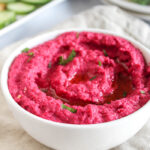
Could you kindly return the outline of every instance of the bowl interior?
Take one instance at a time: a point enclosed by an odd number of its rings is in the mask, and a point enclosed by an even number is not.
[[[31,48],[40,44],[44,42],[54,38],[59,35],[65,32],[74,31],[80,32],[84,31],[95,32],[100,33],[109,34],[121,37],[131,42],[135,47],[139,48],[145,58],[146,62],[149,63],[150,61],[150,51],[145,47],[141,44],[134,40],[128,37],[117,34],[109,31],[97,29],[71,29],[67,30],[60,30],[44,34],[36,37],[30,40],[16,49],[10,56],[6,61],[3,67],[1,75],[1,85],[3,93],[8,103],[12,106],[19,111],[20,111],[32,118],[46,123],[51,124],[58,126],[64,127],[79,128],[83,128],[102,127],[108,125],[108,126],[116,123],[124,119],[128,119],[128,118],[133,116],[136,113],[138,113],[144,109],[144,107],[149,107],[150,109],[150,101],[141,108],[135,112],[127,116],[120,119],[104,123],[97,124],[83,125],[75,125],[71,124],[59,123],[44,119],[34,115],[30,113],[25,110],[14,101],[16,100],[14,100],[9,92],[7,83],[8,77],[9,68],[14,59],[17,55],[21,53],[22,49],[27,48]]]

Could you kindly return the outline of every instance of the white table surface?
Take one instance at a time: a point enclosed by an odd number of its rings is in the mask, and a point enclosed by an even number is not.
[[[100,0],[66,0],[66,1],[41,14],[41,15],[36,17],[30,21],[16,29],[1,37],[0,38],[0,50],[5,47],[19,40],[29,37],[31,37],[49,29],[62,22],[74,15],[80,12],[90,8],[97,5],[101,5]]]

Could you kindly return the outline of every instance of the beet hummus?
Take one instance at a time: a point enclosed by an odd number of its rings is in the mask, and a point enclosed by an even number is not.
[[[25,48],[20,55],[15,58],[10,68],[8,78],[8,84],[9,90],[12,96],[17,103],[26,110],[40,117],[57,122],[75,124],[93,124],[106,122],[118,119],[128,115],[134,112],[143,106],[150,98],[150,80],[148,80],[150,75],[150,69],[145,62],[141,52],[129,42],[123,38],[101,33],[83,32],[78,33],[76,32],[68,32],[62,34],[54,39],[46,42],[31,49]]]

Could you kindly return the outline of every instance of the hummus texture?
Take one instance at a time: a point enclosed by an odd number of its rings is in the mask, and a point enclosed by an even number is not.
[[[76,33],[78,32],[67,32],[59,36],[52,40],[48,41],[29,50],[25,49],[20,55],[15,58],[10,68],[8,76],[8,84],[9,90],[12,96],[17,103],[26,110],[40,117],[57,122],[75,124],[93,124],[106,122],[118,119],[128,115],[134,112],[143,106],[150,98],[150,83],[149,81],[150,69],[145,62],[141,52],[129,42],[122,38],[110,35],[100,33],[84,32]]]

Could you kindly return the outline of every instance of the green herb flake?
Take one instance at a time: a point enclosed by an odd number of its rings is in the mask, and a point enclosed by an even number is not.
[[[107,50],[103,50],[104,55],[107,56],[108,56],[107,52],[105,51]]]
[[[35,53],[32,52],[28,53],[28,56],[34,56],[34,54]]]
[[[21,51],[24,53],[27,53],[30,49],[29,48],[25,48]]]
[[[65,60],[64,60],[62,56],[60,56],[59,59],[59,64],[62,65],[63,65]]]
[[[32,57],[29,57],[27,61],[28,62],[30,62],[32,59]]]
[[[77,112],[77,109],[72,108],[67,106],[63,104],[62,103],[62,108],[65,109],[69,110],[70,112],[75,113]]]
[[[78,40],[79,36],[79,32],[76,33],[76,37]]]
[[[35,53],[31,52],[27,54],[29,57],[27,61],[28,62],[32,61],[31,60],[34,55],[34,54]]]
[[[95,76],[89,79],[90,81],[94,80],[97,76]]]
[[[101,61],[98,61],[99,66],[103,66],[102,65]]]
[[[53,63],[49,62],[48,67],[49,68],[51,68],[52,64]]]
[[[127,96],[127,92],[125,90],[123,93],[123,97],[126,97]]]
[[[59,58],[59,64],[61,65],[65,65],[72,61],[76,55],[76,53],[74,49],[73,49],[71,53],[70,54],[67,59],[64,59],[61,55]]]
[[[145,91],[141,90],[140,92],[141,94],[145,94]]]

